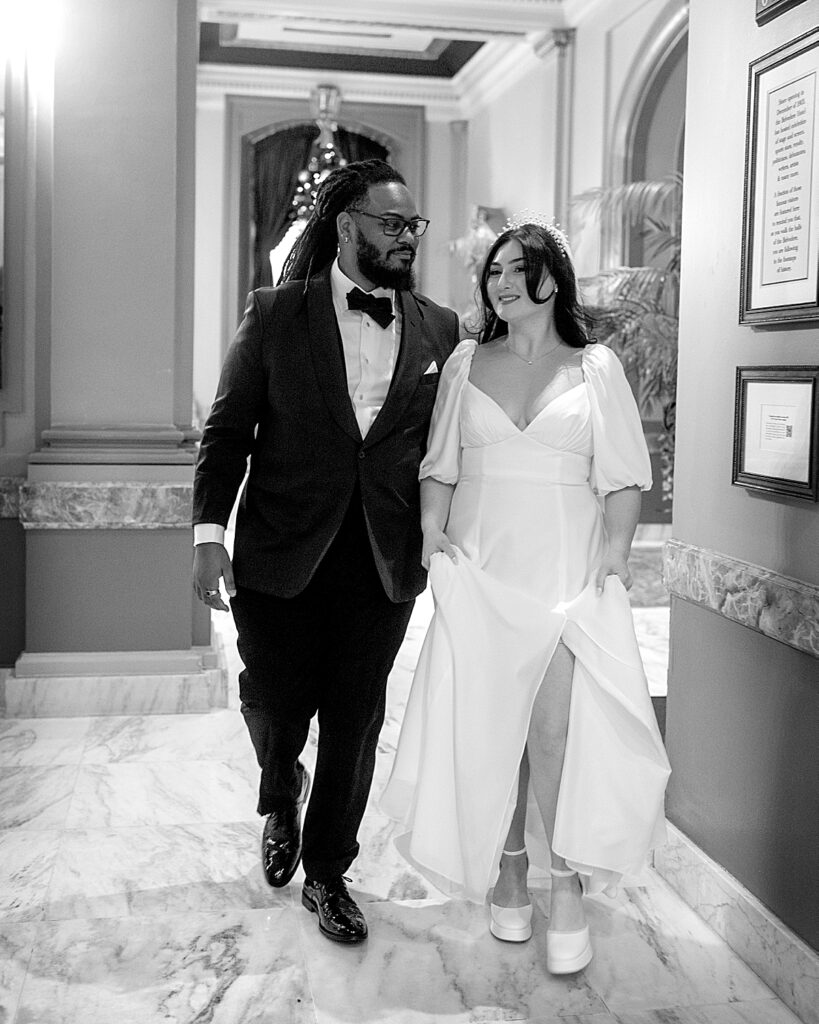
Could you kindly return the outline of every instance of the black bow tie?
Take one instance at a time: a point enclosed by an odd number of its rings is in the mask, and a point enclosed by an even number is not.
[[[383,329],[388,327],[395,318],[393,312],[391,299],[385,296],[376,297],[363,291],[357,287],[347,293],[347,302],[349,310],[358,310],[366,313]]]

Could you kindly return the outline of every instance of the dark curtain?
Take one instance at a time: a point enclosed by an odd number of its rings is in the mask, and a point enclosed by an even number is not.
[[[339,127],[335,134],[339,152],[348,162],[377,158],[387,161],[389,160],[389,151],[383,146],[366,136],[351,132]]]
[[[307,123],[283,129],[260,140],[254,147],[253,215],[254,239],[254,270],[252,288],[273,285],[269,254],[284,237],[290,222],[291,202],[296,190],[299,172],[306,167],[313,144],[319,133],[316,124]]]
[[[254,146],[253,159],[254,174],[253,191],[254,266],[252,289],[273,284],[269,254],[283,238],[290,224],[291,204],[298,182],[298,173],[307,166],[313,146],[319,134],[319,128],[313,123],[305,123],[280,130],[262,139]],[[367,137],[338,127],[335,136],[338,152],[349,162],[372,158],[389,159],[389,151],[383,146]]]

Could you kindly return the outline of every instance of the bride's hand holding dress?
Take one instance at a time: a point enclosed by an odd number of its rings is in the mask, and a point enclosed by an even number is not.
[[[423,540],[422,545],[422,565],[428,571],[430,567],[430,560],[432,555],[439,552],[448,556],[453,563],[457,563],[457,553],[445,531],[445,527],[451,502],[454,486],[429,477],[421,482],[421,504],[422,510],[421,523]]]

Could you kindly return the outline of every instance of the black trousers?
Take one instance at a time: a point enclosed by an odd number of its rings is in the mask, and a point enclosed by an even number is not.
[[[312,716],[318,715],[319,733],[315,772],[303,830],[303,863],[306,877],[325,881],[344,873],[358,854],[357,834],[371,788],[378,737],[384,719],[387,678],[407,628],[414,601],[395,604],[387,598],[376,570],[359,495],[355,494],[340,530],[306,589],[292,598],[281,598],[239,587],[231,605],[238,632],[238,650],[245,667],[239,678],[242,709],[261,771],[258,811],[263,816],[286,805],[299,791],[301,777],[298,759],[306,742]]]

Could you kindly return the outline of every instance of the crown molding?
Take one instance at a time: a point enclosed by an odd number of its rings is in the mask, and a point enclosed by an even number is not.
[[[563,7],[566,26],[576,26],[593,14],[597,8],[601,7],[608,0],[564,0]]]
[[[532,38],[525,44],[513,44],[501,42],[487,43],[455,78],[453,84],[458,94],[462,117],[468,119],[511,87],[519,80],[540,66],[543,60],[554,48],[549,33]]]
[[[446,0],[413,0],[412,5],[403,0],[262,0],[199,0],[198,7],[200,20],[218,22],[261,19],[288,19],[350,24],[360,23],[369,27],[416,27],[420,30],[432,29],[459,38],[509,38],[520,37],[552,27],[561,27],[567,24],[565,10],[567,0]]]
[[[202,108],[221,106],[226,95],[252,95],[304,99],[321,83],[338,86],[344,101],[424,107],[426,121],[434,122],[468,119],[511,87],[524,76],[537,69],[555,49],[553,31],[532,35],[524,42],[494,40],[485,44],[474,58],[451,80],[428,77],[363,74],[356,72],[321,72],[313,70],[215,64],[200,64],[198,71],[198,105]]]
[[[424,108],[426,121],[455,121],[463,116],[457,92],[450,81],[414,76],[375,75],[350,72],[317,72],[312,70],[200,64],[198,72],[197,100],[200,107],[222,106],[226,95],[248,95],[306,99],[319,84],[332,84],[339,88],[343,101],[387,105],[420,106]]]
[[[427,121],[452,121],[471,117],[536,68],[554,50],[554,31],[567,28],[566,8],[573,0],[434,0],[416,0],[411,6],[404,0],[351,0],[343,6],[324,0],[199,0],[199,16],[204,20],[290,19],[376,26],[431,28],[461,37],[482,38],[485,44],[474,58],[450,80],[431,77],[382,75],[308,69],[216,64],[201,64],[198,73],[198,102],[201,108],[221,106],[227,93],[304,99],[320,84],[330,83],[338,87],[345,99],[353,102],[423,106]],[[574,0],[574,5],[595,4],[600,0]]]

